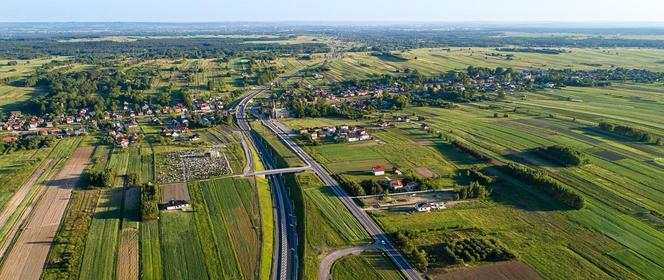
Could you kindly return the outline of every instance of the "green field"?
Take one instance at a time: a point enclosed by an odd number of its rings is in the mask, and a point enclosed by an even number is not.
[[[367,233],[341,202],[335,197],[330,188],[323,185],[319,178],[312,173],[304,173],[293,176],[287,176],[287,184],[290,188],[289,192],[295,204],[298,224],[305,226],[298,228],[298,236],[300,240],[300,258],[303,265],[303,278],[308,279],[317,279],[318,268],[320,260],[330,252],[339,247],[361,244],[370,241]]]
[[[127,173],[130,154],[127,150],[112,149],[106,167],[115,171],[116,177],[114,188],[102,190],[92,219],[86,241],[80,271],[81,278],[96,277],[103,279],[114,279],[116,276],[116,262],[117,260],[121,229],[131,227],[137,227],[136,223],[124,218],[127,214],[123,214],[123,205],[126,191],[122,188],[125,184],[125,177]],[[103,157],[103,154],[98,155]]]
[[[370,251],[356,256],[348,256],[336,261],[332,268],[332,277],[335,279],[345,279],[349,280],[356,279],[373,279],[392,280],[405,279],[398,271],[390,259],[383,255],[382,253],[374,251]]]
[[[193,213],[175,211],[177,212],[161,213],[159,223],[159,230],[162,262],[163,274],[163,279],[209,279],[206,267],[206,259],[203,253],[202,245],[200,242],[198,230]]]
[[[347,53],[341,58],[330,63],[331,70],[324,74],[326,81],[338,81],[352,79],[367,79],[372,75],[394,73],[398,70],[413,69],[424,75],[435,75],[451,70],[462,70],[469,66],[494,68],[499,67],[511,67],[515,69],[527,69],[536,68],[547,69],[551,68],[558,69],[587,69],[619,67],[645,69],[656,71],[664,71],[664,66],[660,62],[664,51],[659,49],[634,49],[628,48],[606,49],[583,49],[573,48],[568,52],[556,55],[546,55],[534,53],[508,53],[485,48],[453,48],[449,51],[441,49],[414,49],[396,53],[406,59],[397,61],[370,55],[369,53]],[[506,54],[514,54],[513,59],[507,59]]]
[[[144,279],[163,279],[163,271],[159,230],[159,222],[155,221],[148,221],[140,223],[140,260],[141,274]]]
[[[260,279],[265,280],[270,279],[271,274],[272,262],[273,247],[274,237],[274,215],[272,205],[271,189],[267,180],[259,177],[255,177],[255,183],[258,195],[258,199],[260,211],[261,223],[261,242],[260,265]]]
[[[351,143],[326,144],[305,147],[309,153],[326,166],[328,170],[335,174],[341,175],[345,179],[360,181],[367,179],[380,179],[384,177],[374,177],[371,173],[371,167],[378,165],[385,166],[389,171],[393,167],[398,167],[405,175],[410,174],[421,177],[435,177],[440,178],[441,187],[453,185],[459,179],[456,173],[457,169],[469,166],[473,161],[459,156],[457,152],[452,158],[441,155],[440,150],[453,150],[449,144],[442,143],[436,138],[431,135],[419,130],[415,125],[401,129],[392,128],[368,131],[375,140]]]
[[[99,279],[115,279],[117,250],[118,246],[119,232],[122,220],[122,212],[123,190],[119,188],[113,188],[115,189],[102,191],[93,216],[85,245],[80,272],[80,277],[84,279],[96,278]]]
[[[146,279],[250,279],[259,277],[261,252],[265,253],[265,248],[261,246],[260,229],[271,229],[272,225],[261,225],[259,205],[259,197],[266,194],[260,194],[248,180],[240,179],[214,179],[212,180],[190,182],[188,187],[193,211],[166,211],[161,213],[159,222],[153,221],[142,222],[140,226],[141,272]],[[268,253],[271,259],[271,244]],[[267,275],[271,272],[267,267]],[[269,200],[269,188],[267,195]]]
[[[433,230],[442,228],[440,236],[448,236],[458,234],[448,228],[456,226],[472,230],[478,235],[496,237],[517,253],[518,257],[546,278],[561,279],[573,274],[581,278],[634,278],[643,277],[655,279],[663,267],[661,262],[664,250],[664,235],[657,229],[662,227],[661,220],[647,213],[663,213],[660,200],[664,199],[659,183],[664,176],[664,169],[648,163],[663,151],[661,147],[632,142],[598,132],[595,128],[581,122],[559,116],[561,112],[526,110],[522,107],[514,114],[509,104],[491,110],[465,106],[452,110],[428,108],[412,108],[413,113],[427,117],[427,122],[436,130],[464,140],[483,152],[503,161],[511,160],[534,166],[541,166],[550,171],[553,177],[582,193],[591,204],[583,210],[573,211],[563,209],[558,202],[515,180],[507,180],[494,188],[493,200],[428,214],[376,214],[377,219],[388,232],[399,230]],[[531,149],[556,144],[566,145],[582,150],[590,160],[590,164],[572,168],[561,168],[527,151]],[[609,106],[609,101],[592,100],[583,111],[590,112],[592,106]],[[510,112],[509,118],[491,118],[493,111]],[[654,269],[644,271],[640,265],[644,260],[653,263]],[[635,123],[658,117],[656,112],[652,117],[647,118],[632,114]],[[455,157],[440,149],[442,156],[449,158]],[[420,240],[422,246],[430,244],[431,240]],[[549,259],[557,259],[555,264],[549,263]],[[499,176],[498,170],[489,171]],[[552,119],[547,113],[556,114]],[[575,113],[566,111],[571,117]]]
[[[279,155],[276,159],[276,167],[279,168],[293,167],[304,166],[304,164],[300,158],[291,150],[268,128],[264,126],[258,122],[252,124],[253,130],[261,137],[262,141],[266,141],[265,145],[272,149]]]
[[[195,215],[201,241],[206,243],[211,249],[204,249],[211,278],[254,278],[258,273],[258,259],[260,255],[259,224],[260,219],[258,206],[256,202],[256,192],[247,180],[221,179],[191,184],[190,189],[197,211]],[[220,263],[216,266],[211,265],[215,258]]]
[[[659,85],[625,83],[603,88],[570,88],[529,93],[527,98],[508,97],[508,102],[461,105],[455,109],[412,107],[403,113],[423,116],[436,133],[428,134],[418,129],[418,124],[397,123],[396,128],[369,132],[377,141],[347,144],[326,144],[304,147],[332,173],[359,180],[373,178],[369,172],[372,165],[396,166],[414,174],[417,167],[425,167],[438,176],[447,178],[450,186],[460,181],[455,172],[462,168],[477,166],[506,179],[493,188],[492,200],[461,204],[440,212],[410,214],[395,212],[377,212],[374,216],[386,231],[411,230],[430,233],[415,241],[418,246],[432,246],[446,238],[473,236],[496,238],[528,265],[547,279],[564,279],[570,275],[585,278],[657,279],[664,269],[664,236],[661,231],[664,226],[662,219],[664,195],[661,188],[664,169],[660,163],[664,153],[663,147],[636,142],[603,132],[594,127],[600,120],[632,125],[656,135],[662,135],[662,89]],[[461,139],[476,149],[502,162],[513,161],[546,169],[556,179],[579,192],[587,199],[589,206],[582,210],[572,211],[535,189],[509,177],[487,164],[481,164],[455,148],[446,139]],[[571,146],[583,152],[591,164],[564,169],[530,151],[536,148],[557,145]],[[309,119],[293,119],[285,122],[293,128],[340,124],[344,122]],[[436,275],[449,269],[433,263],[431,274]],[[494,113],[508,116],[494,119]],[[434,136],[439,132],[445,135],[442,139]]]

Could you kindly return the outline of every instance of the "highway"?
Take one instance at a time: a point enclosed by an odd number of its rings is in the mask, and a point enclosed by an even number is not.
[[[249,92],[237,105],[236,118],[242,134],[241,141],[247,160],[247,164],[244,169],[244,175],[247,176],[258,173],[258,175],[267,175],[271,187],[271,191],[275,213],[275,248],[273,257],[272,279],[287,280],[292,280],[297,279],[298,275],[297,236],[295,217],[292,205],[283,181],[282,173],[288,171],[293,172],[293,170],[278,170],[274,172],[268,172],[274,169],[274,161],[265,146],[261,142],[251,128],[247,120],[247,107],[252,99],[267,89],[267,87],[259,87]],[[252,172],[254,161],[249,145],[254,146],[267,171]],[[286,76],[277,80],[278,83],[286,80],[290,76]],[[246,139],[249,139],[251,143],[248,143]]]
[[[395,265],[407,279],[416,280],[423,279],[419,271],[412,266],[401,252],[390,242],[388,237],[382,230],[362,209],[357,206],[340,185],[324,168],[293,141],[283,129],[283,125],[274,120],[263,120],[262,123],[273,131],[281,141],[302,159],[321,179],[326,185],[330,186],[335,194],[349,210],[373,238],[375,248],[381,250],[393,261]],[[277,219],[275,240],[279,241],[278,248],[275,252],[275,266],[273,270],[273,279],[297,279],[297,234],[295,222],[295,217],[281,174],[267,176],[273,188],[272,194],[274,199]],[[247,120],[247,107],[251,100],[269,88],[265,87],[258,87],[247,94],[237,105],[236,117],[238,125],[246,139],[250,139],[268,170],[272,168],[272,158],[251,128]],[[248,143],[243,142],[243,146],[248,157],[245,175],[249,173],[253,165],[253,158],[248,150]],[[291,74],[277,79],[275,83],[282,83],[295,75]]]
[[[356,205],[352,199],[332,176],[316,161],[309,155],[290,138],[287,131],[283,131],[276,120],[263,120],[263,124],[269,128],[294,152],[306,163],[311,166],[312,170],[322,179],[325,184],[331,187],[333,191],[349,210],[353,214],[372,237],[374,240],[374,246],[378,249],[382,250],[394,263],[404,276],[408,279],[422,279],[421,274],[412,266],[401,252],[390,242],[388,237],[376,223],[360,208]]]

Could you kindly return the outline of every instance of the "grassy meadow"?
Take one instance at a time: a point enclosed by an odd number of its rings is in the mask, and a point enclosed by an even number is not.
[[[347,256],[336,262],[332,268],[332,277],[335,279],[345,279],[349,280],[356,279],[369,279],[394,280],[405,279],[398,271],[390,259],[379,252],[375,251],[368,251],[359,255]]]
[[[449,49],[415,49],[394,53],[403,59],[395,59],[373,56],[366,52],[350,53],[344,53],[341,58],[333,61],[329,65],[332,70],[324,73],[324,81],[339,81],[349,79],[368,79],[371,75],[402,72],[406,69],[413,69],[424,75],[436,75],[451,70],[461,70],[470,66],[495,68],[500,67],[510,67],[521,70],[535,68],[547,69],[551,68],[560,69],[590,69],[620,67],[644,69],[655,71],[664,71],[664,65],[660,63],[664,50],[654,49],[619,48],[615,49],[581,49],[577,48],[567,49],[569,52],[553,55],[549,55],[534,53],[517,53],[498,51],[492,48],[453,48]],[[506,58],[508,54],[514,55],[511,59]]]

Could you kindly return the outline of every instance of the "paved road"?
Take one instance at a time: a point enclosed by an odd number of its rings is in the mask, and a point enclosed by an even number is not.
[[[333,264],[338,260],[346,256],[351,255],[357,255],[365,251],[370,250],[376,250],[377,248],[372,244],[367,244],[367,245],[352,247],[339,250],[333,252],[327,255],[321,262],[319,267],[318,280],[327,280],[332,279],[330,275]]]
[[[303,167],[282,168],[280,169],[270,169],[262,171],[256,171],[252,173],[249,173],[250,176],[263,176],[280,174],[297,173],[306,171],[312,168],[308,166]]]
[[[331,187],[333,191],[350,211],[358,220],[372,237],[374,240],[374,245],[388,256],[407,279],[422,279],[421,274],[412,266],[401,252],[389,241],[388,237],[376,223],[360,208],[355,204],[351,197],[347,194],[336,180],[316,161],[292,140],[285,131],[281,130],[276,120],[263,120],[263,123],[268,127],[294,152],[306,163],[311,166],[312,170],[322,179],[325,184]]]
[[[258,175],[268,175],[268,179],[272,188],[273,207],[275,208],[275,248],[273,258],[272,279],[286,280],[297,279],[298,274],[297,263],[298,265],[297,252],[297,233],[294,213],[281,173],[284,171],[268,172],[274,169],[274,161],[264,145],[259,140],[255,132],[253,132],[247,120],[247,107],[252,99],[267,89],[267,87],[258,87],[247,94],[237,105],[236,119],[243,136],[241,139],[247,162],[244,171],[245,176],[252,174],[254,159],[251,153],[249,145],[253,145],[258,153],[261,160],[268,171]],[[292,76],[286,76],[276,80],[275,82],[282,82]],[[250,143],[246,140],[250,139]]]

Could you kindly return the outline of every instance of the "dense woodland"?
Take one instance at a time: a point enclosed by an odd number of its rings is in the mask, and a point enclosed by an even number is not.
[[[119,56],[135,57],[145,59],[168,58],[172,59],[185,58],[216,58],[230,56],[240,52],[255,51],[262,51],[271,53],[290,54],[321,52],[328,52],[327,45],[319,43],[295,44],[249,43],[247,42],[282,40],[287,38],[176,38],[154,39],[145,39],[129,42],[98,41],[90,42],[62,42],[54,38],[42,38],[38,39],[26,39],[16,40],[10,39],[0,40],[0,58],[7,59],[28,59],[49,56],[73,56],[78,62],[93,63],[105,58],[115,58]]]

